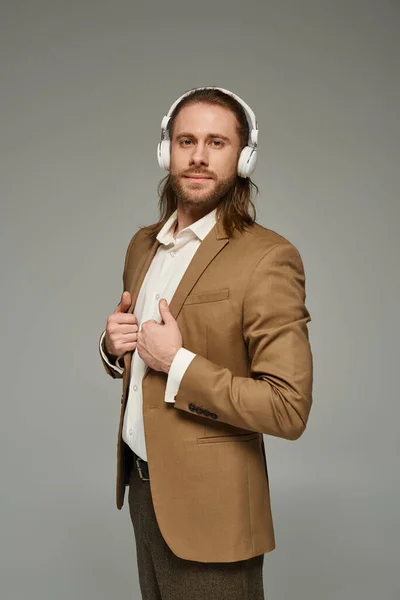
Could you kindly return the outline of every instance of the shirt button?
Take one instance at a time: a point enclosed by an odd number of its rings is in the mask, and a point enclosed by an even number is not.
[[[136,390],[138,389],[136,385],[134,385],[133,388],[134,391],[138,391]]]
[[[133,431],[132,429],[129,429],[129,434],[132,435]]]
[[[175,255],[175,253],[171,251],[170,254],[171,257],[174,257]]]
[[[159,299],[160,297],[160,296],[158,293],[156,296],[157,301]]]

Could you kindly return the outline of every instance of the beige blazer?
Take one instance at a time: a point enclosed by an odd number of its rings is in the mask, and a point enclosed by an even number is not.
[[[266,457],[262,433],[295,441],[305,429],[312,403],[312,359],[307,324],[311,319],[305,305],[305,277],[301,258],[296,248],[282,236],[258,224],[241,233],[235,229],[231,237],[227,236],[219,220],[201,244],[183,277],[170,304],[171,312],[177,320],[183,339],[183,346],[196,354],[183,378],[174,404],[164,402],[167,374],[148,369],[143,380],[143,413],[152,498],[159,527],[167,544],[178,557],[201,562],[230,562],[246,559],[273,550],[275,545]],[[132,238],[126,254],[122,289],[130,291],[134,308],[140,287],[159,243],[151,244],[143,227]],[[120,436],[129,388],[131,353],[126,353],[124,359],[120,421],[118,436],[116,501],[119,509],[123,506],[132,453]],[[114,378],[121,378],[103,361],[107,373]]]

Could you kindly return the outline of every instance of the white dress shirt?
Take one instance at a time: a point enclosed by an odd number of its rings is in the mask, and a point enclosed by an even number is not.
[[[215,209],[194,223],[179,232],[174,240],[173,234],[177,218],[177,210],[172,214],[157,236],[160,245],[151,263],[139,292],[134,312],[138,322],[139,332],[143,322],[153,319],[158,322],[162,321],[159,309],[159,302],[162,297],[170,302],[188,266],[202,241],[215,225],[216,221],[216,209]],[[122,433],[122,438],[131,449],[145,461],[147,456],[144,431],[142,399],[142,380],[147,367],[135,349],[132,356],[131,373],[127,406],[125,412]],[[165,402],[173,402],[184,374],[195,355],[187,349],[181,348],[177,353],[172,363],[168,374],[165,395]],[[119,361],[116,366],[109,362],[103,348],[104,332],[100,340],[100,352],[110,368],[122,374],[123,370]]]

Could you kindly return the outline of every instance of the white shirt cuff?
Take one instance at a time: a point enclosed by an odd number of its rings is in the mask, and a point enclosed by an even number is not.
[[[175,402],[175,396],[178,392],[181,381],[187,369],[194,358],[195,358],[196,354],[184,348],[180,348],[172,362],[168,375],[164,399],[167,402]]]
[[[123,357],[118,358],[115,364],[110,363],[110,362],[105,353],[103,346],[105,334],[106,332],[104,331],[100,339],[99,345],[100,349],[101,356],[102,356],[104,360],[111,369],[121,374],[123,373],[124,367],[121,368],[119,360],[123,360]]]

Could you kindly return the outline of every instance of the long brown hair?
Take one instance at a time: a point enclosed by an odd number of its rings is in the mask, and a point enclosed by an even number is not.
[[[256,209],[251,196],[253,191],[259,192],[257,185],[249,178],[244,178],[237,176],[233,186],[226,195],[222,197],[217,207],[216,218],[220,219],[227,235],[231,235],[234,228],[241,232],[248,226],[254,224],[256,217]],[[178,114],[183,107],[190,104],[201,103],[214,104],[230,110],[234,113],[237,121],[237,127],[241,145],[240,150],[247,145],[249,136],[249,127],[247,118],[243,108],[234,98],[217,89],[197,89],[187,96],[175,107],[168,124],[168,132],[171,140],[174,123]],[[160,217],[158,222],[153,225],[147,227],[147,234],[155,241],[157,235],[163,226],[177,208],[177,201],[171,185],[169,173],[158,185],[159,204]]]

